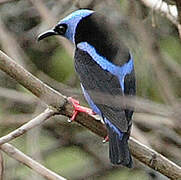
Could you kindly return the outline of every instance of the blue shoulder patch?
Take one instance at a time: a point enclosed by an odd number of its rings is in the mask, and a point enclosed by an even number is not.
[[[123,93],[124,91],[124,79],[127,74],[130,74],[133,69],[134,65],[133,61],[132,56],[128,62],[121,66],[117,66],[112,63],[106,59],[106,58],[102,56],[97,53],[95,48],[88,43],[86,42],[82,42],[78,44],[77,43],[77,47],[82,50],[88,53],[97,64],[103,69],[108,71],[112,74],[118,77]]]

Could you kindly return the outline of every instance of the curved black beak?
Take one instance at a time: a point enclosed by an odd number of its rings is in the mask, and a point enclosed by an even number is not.
[[[53,30],[55,29],[52,29],[47,31],[43,33],[42,33],[37,37],[37,41],[39,41],[47,37],[54,35],[58,35],[58,33]]]

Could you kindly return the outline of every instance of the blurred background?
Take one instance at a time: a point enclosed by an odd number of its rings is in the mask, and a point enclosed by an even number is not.
[[[63,94],[68,96],[72,96],[80,100],[82,104],[86,105],[80,89],[78,77],[75,73],[73,63],[73,46],[66,40],[60,37],[52,37],[38,43],[35,38],[42,32],[50,28],[62,18],[71,12],[79,8],[90,8],[100,12],[109,18],[114,27],[119,33],[129,47],[134,57],[137,81],[137,96],[149,100],[147,103],[153,106],[158,103],[171,108],[171,114],[158,115],[162,109],[157,108],[157,113],[135,112],[133,119],[134,123],[132,132],[132,136],[144,144],[154,149],[176,163],[181,166],[181,120],[177,113],[180,109],[181,105],[181,47],[178,30],[167,18],[153,8],[149,8],[143,5],[142,0],[83,0],[0,0],[0,48],[38,78]],[[129,179],[140,180],[150,180],[155,179],[166,180],[167,178],[156,172],[150,169],[134,159],[135,168],[131,170],[120,167],[114,167],[109,163],[108,154],[108,144],[102,144],[102,139],[75,123],[68,124],[66,117],[59,116],[50,119],[40,127],[33,129],[26,134],[16,139],[12,142],[16,147],[53,171],[69,179],[78,180],[82,179],[115,180],[124,180]],[[5,135],[31,119],[43,111],[45,105],[41,104],[33,95],[11,78],[4,73],[0,71],[0,136]],[[3,153],[5,170],[4,175],[4,179],[11,180],[43,180],[43,178],[33,171]]]

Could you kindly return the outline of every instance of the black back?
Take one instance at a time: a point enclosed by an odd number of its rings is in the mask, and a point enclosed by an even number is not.
[[[96,12],[82,19],[77,26],[76,31],[75,37],[75,41],[76,45],[80,42],[86,42],[93,46],[97,51],[97,52],[108,60],[114,63],[114,64],[121,65],[128,61],[130,57],[128,48],[125,46],[121,39],[113,28],[110,22],[103,16]]]
[[[120,108],[121,107],[117,101],[118,97],[124,94],[122,91],[118,78],[107,71],[102,70],[100,66],[93,60],[89,54],[77,48],[75,54],[75,68],[78,73],[80,80],[84,87],[96,106],[97,106],[102,113],[103,117],[105,117],[123,132],[127,132],[128,131],[131,124],[130,119],[131,121],[132,111],[129,111],[129,113],[125,114],[125,110]],[[129,89],[134,89],[134,87],[130,87],[126,87],[127,93],[129,93]],[[126,86],[129,86],[129,84],[126,84]],[[130,85],[134,85],[134,83]]]

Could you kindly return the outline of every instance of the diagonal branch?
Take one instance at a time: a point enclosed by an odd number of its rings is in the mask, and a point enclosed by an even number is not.
[[[11,157],[24,164],[35,171],[39,174],[46,178],[46,179],[51,180],[66,180],[65,178],[59,175],[58,175],[45,167],[23,153],[17,149],[13,146],[7,143],[6,143],[2,145],[1,144],[0,149]]]
[[[66,100],[63,95],[62,95],[45,84],[35,77],[30,73],[23,68],[23,67],[19,65],[4,53],[1,50],[0,57],[1,61],[0,62],[0,69],[7,73],[9,75],[30,91],[36,96],[43,99],[45,103],[57,108],[60,107],[62,107],[66,101]]]
[[[136,140],[132,138],[130,138],[129,143],[132,155],[137,159],[141,161],[142,163],[146,164],[153,169],[170,178],[171,179],[176,180],[180,180],[181,178],[181,167],[177,165],[160,154],[152,149],[142,144]]]
[[[45,84],[28,72],[23,68],[19,65],[14,62],[14,61],[1,51],[0,52],[0,69],[2,70],[12,77],[35,95],[43,100],[44,102],[58,110],[59,114],[65,115],[70,117],[72,113],[72,105],[68,102],[66,97],[62,95]],[[130,145],[130,149],[133,156],[141,162],[168,177],[175,180],[177,179],[181,179],[181,167],[177,166],[177,165],[161,155],[153,150],[140,143],[131,137],[129,143]],[[84,113],[79,113],[76,119],[76,122],[82,125],[101,137],[105,137],[107,133],[105,128],[103,124],[95,119],[95,118]],[[2,147],[6,145],[5,143]]]
[[[71,117],[73,108],[71,104],[67,101],[67,98],[44,83],[27,71],[21,66],[19,65],[4,53],[0,50],[0,69],[5,72],[10,76],[13,78],[39,98],[47,104],[53,107],[58,110],[60,114],[65,115],[69,117]],[[94,118],[83,113],[80,113],[77,117],[76,121],[82,125],[89,129],[95,133],[100,135],[101,137],[105,137],[107,133],[102,123],[99,122],[95,119]]]

